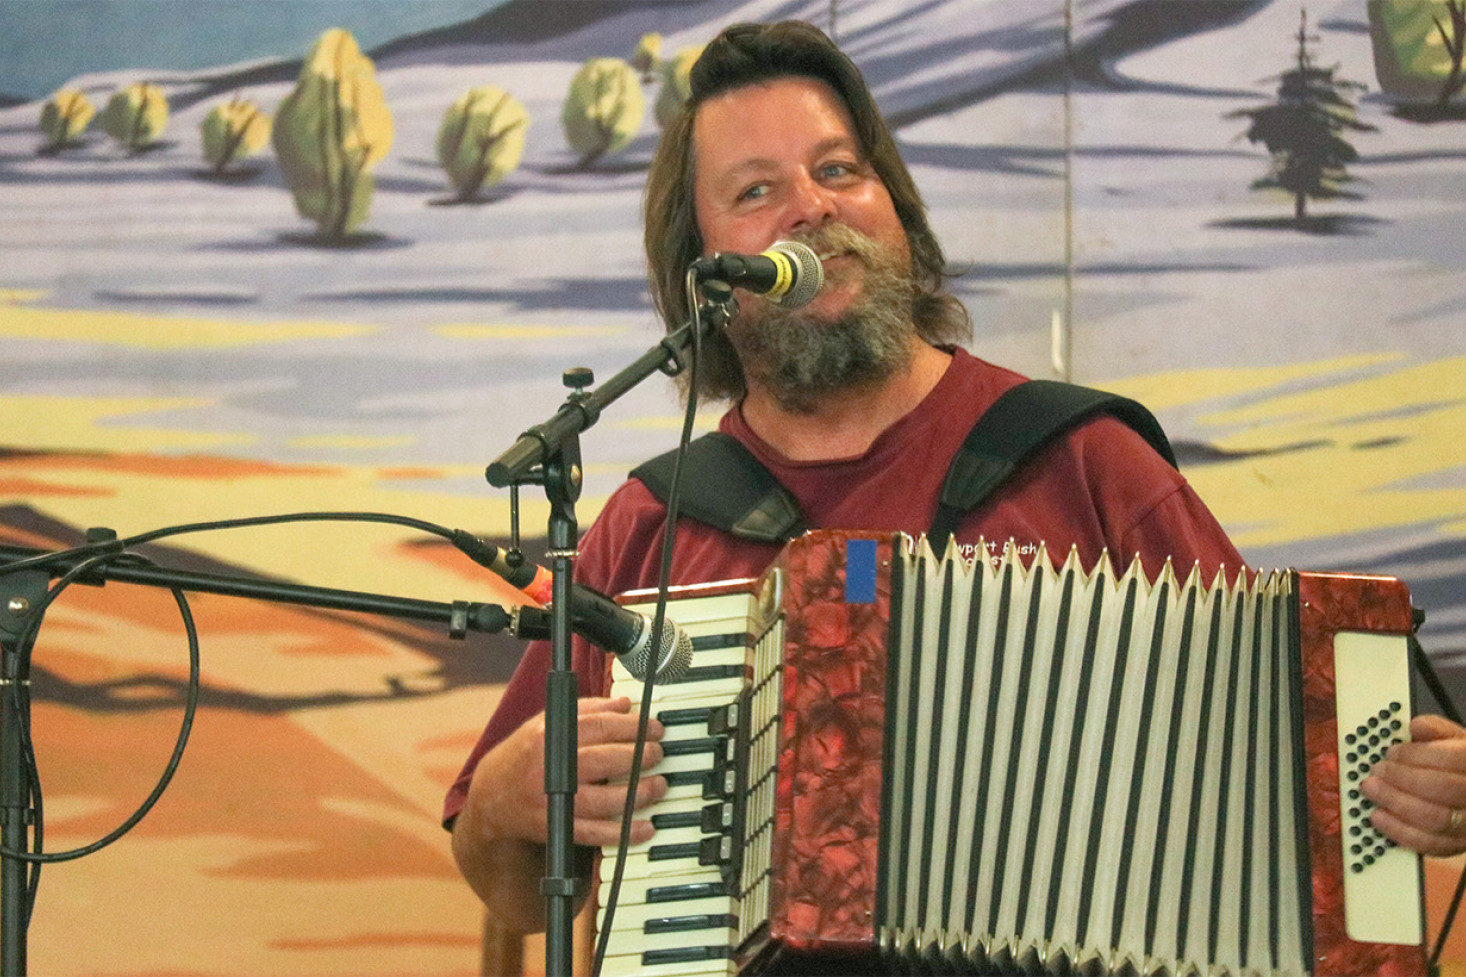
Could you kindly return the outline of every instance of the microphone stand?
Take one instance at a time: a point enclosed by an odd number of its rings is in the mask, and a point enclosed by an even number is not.
[[[596,423],[602,410],[656,371],[676,376],[684,367],[683,355],[699,329],[706,334],[722,327],[736,310],[731,288],[719,281],[703,281],[701,290],[708,298],[693,321],[683,325],[594,391],[585,390],[594,380],[588,368],[567,370],[563,380],[573,391],[552,418],[527,430],[485,470],[489,484],[514,491],[522,484],[543,484],[550,506],[547,535],[552,577],[550,670],[546,682],[545,743],[545,787],[547,798],[546,874],[540,884],[547,908],[546,977],[570,977],[573,966],[575,904],[584,887],[574,874],[574,799],[577,783],[577,716],[578,683],[571,652],[570,597],[578,535],[574,506],[583,483],[579,434]]]
[[[511,628],[512,615],[499,605],[459,601],[448,603],[232,577],[218,574],[179,571],[122,562],[101,565],[80,575],[75,582],[98,586],[113,581],[366,613],[447,624],[450,637],[463,639],[469,631],[498,632]],[[25,634],[40,623],[34,619],[45,597],[49,578],[67,573],[91,557],[84,554],[59,558],[39,566],[0,574],[0,843],[8,852],[26,852],[31,824],[29,784],[25,776],[24,726],[28,719],[20,686],[28,684],[21,645]],[[0,976],[17,977],[26,973],[28,914],[26,861],[6,854],[0,857]],[[43,550],[0,545],[0,568],[46,554]]]

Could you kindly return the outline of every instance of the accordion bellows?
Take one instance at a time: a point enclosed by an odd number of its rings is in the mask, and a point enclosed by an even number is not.
[[[981,558],[935,557],[923,541],[871,534],[813,533],[791,543],[765,578],[682,589],[668,611],[698,647],[690,679],[653,690],[668,727],[669,795],[690,840],[665,831],[627,857],[604,973],[727,974],[836,959],[899,971],[1181,974],[1353,974],[1423,972],[1420,859],[1377,836],[1353,785],[1409,724],[1409,677],[1404,644],[1413,622],[1406,588],[1390,578],[1281,572],[1201,580],[1198,575],[1082,567],[1073,555],[1055,569],[1046,553],[977,550]],[[638,684],[613,670],[614,694],[642,695]],[[618,855],[612,850],[601,866],[603,904]]]

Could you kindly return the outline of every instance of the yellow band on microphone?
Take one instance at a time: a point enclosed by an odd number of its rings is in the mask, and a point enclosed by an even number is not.
[[[795,276],[795,266],[787,253],[779,250],[764,251],[762,255],[773,261],[776,271],[776,279],[774,284],[765,292],[765,296],[772,301],[776,301],[783,297],[793,285]]]

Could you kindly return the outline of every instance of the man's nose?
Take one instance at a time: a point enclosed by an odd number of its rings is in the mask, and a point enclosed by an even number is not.
[[[838,212],[834,193],[807,173],[800,173],[792,182],[788,200],[788,208],[785,216],[786,230],[792,232],[815,230],[835,220]]]

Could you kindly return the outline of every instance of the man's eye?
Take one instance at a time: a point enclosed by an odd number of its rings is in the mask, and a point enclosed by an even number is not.
[[[843,162],[832,162],[823,165],[820,169],[821,175],[826,179],[830,179],[839,178],[850,174],[856,171],[855,165]]]
[[[767,184],[758,184],[747,188],[738,195],[737,200],[747,200],[758,199],[768,194],[769,188]]]

